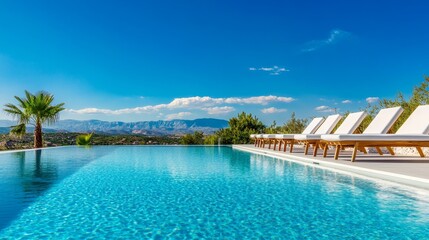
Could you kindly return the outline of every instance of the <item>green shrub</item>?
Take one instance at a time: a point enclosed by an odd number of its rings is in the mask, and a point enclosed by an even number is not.
[[[76,140],[76,144],[81,146],[85,146],[90,145],[90,143],[93,133],[88,133],[90,134],[82,134],[77,136]]]

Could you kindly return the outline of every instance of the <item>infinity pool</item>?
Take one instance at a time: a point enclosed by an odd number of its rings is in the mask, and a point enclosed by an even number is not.
[[[51,238],[55,239],[114,238],[130,239],[153,238],[212,238],[220,239],[257,238],[314,239],[429,239],[429,197],[427,193],[381,182],[375,182],[259,155],[238,151],[228,147],[137,147],[132,146],[116,147],[106,146],[86,148],[69,147],[32,151],[0,154],[0,238],[23,239]]]

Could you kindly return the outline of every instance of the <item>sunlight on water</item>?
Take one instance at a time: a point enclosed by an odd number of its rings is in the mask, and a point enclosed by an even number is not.
[[[335,238],[384,239],[390,238],[403,239],[424,239],[429,237],[429,199],[426,192],[419,193],[405,187],[368,180],[258,155],[233,150],[227,147],[94,147],[88,150],[69,148],[42,151],[39,160],[41,172],[50,172],[45,176],[36,175],[36,167],[24,170],[38,162],[31,151],[24,156],[17,157],[12,154],[2,155],[1,173],[16,179],[8,185],[2,182],[2,189],[19,189],[9,192],[17,195],[27,193],[27,188],[21,183],[45,179],[45,184],[29,197],[28,203],[15,209],[12,219],[3,222],[0,238],[35,239],[46,237],[57,238],[147,238],[168,237],[180,239],[185,238],[260,238],[331,239]],[[2,194],[1,208],[11,203],[7,198],[16,197]],[[82,163],[73,165],[76,160]]]

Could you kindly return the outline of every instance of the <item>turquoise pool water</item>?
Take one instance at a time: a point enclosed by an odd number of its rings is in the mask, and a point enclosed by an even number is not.
[[[69,147],[8,154],[0,154],[0,238],[23,239],[38,239],[45,238],[60,239],[115,238],[130,239],[153,238],[202,238],[231,239],[254,238],[319,239],[429,239],[429,198],[427,193],[384,183],[371,181],[262,156],[234,150],[228,147],[106,147],[87,148]]]

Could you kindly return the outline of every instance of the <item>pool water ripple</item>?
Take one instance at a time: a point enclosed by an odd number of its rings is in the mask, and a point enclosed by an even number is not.
[[[114,147],[112,151],[83,166],[79,170],[51,188],[28,207],[6,228],[0,232],[0,238],[33,239],[48,237],[56,239],[113,238],[139,239],[146,238],[173,238],[178,239],[221,238],[226,239],[249,238],[324,239],[340,238],[345,239],[428,239],[429,220],[427,195],[421,195],[405,188],[370,181],[319,169],[234,150],[228,147]],[[90,151],[99,151],[96,147]]]

